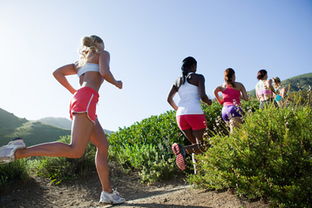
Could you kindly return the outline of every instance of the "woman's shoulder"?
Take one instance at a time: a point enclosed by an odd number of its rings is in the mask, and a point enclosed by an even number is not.
[[[192,79],[193,78],[197,80],[205,80],[205,79],[204,75],[196,73],[191,73],[193,74],[190,74],[189,78]]]
[[[260,80],[256,83],[256,87],[259,87],[264,85],[264,82],[261,80]]]
[[[175,87],[179,88],[182,82],[182,77],[179,77],[175,80],[174,85]]]
[[[192,75],[200,77],[204,77],[204,75],[197,73],[193,72],[195,73],[190,74]]]
[[[102,51],[97,51],[97,54],[101,56],[110,56],[110,53],[109,52],[105,50],[100,50]]]
[[[235,88],[240,91],[245,91],[246,90],[244,85],[240,82],[235,82],[235,86],[237,86]]]
[[[104,50],[96,52],[97,58],[100,63],[100,60],[104,61],[102,60],[109,61],[110,59],[110,53],[107,51]]]
[[[245,86],[240,82],[236,82],[234,83],[237,87],[241,87],[240,88]]]
[[[215,89],[216,91],[220,91],[223,92],[226,88],[226,84],[224,83],[220,85],[218,85]]]

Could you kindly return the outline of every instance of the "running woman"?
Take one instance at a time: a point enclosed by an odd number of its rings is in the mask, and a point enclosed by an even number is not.
[[[276,102],[274,101],[274,97],[273,93],[275,93],[275,91],[272,84],[272,80],[270,78],[268,81],[268,74],[266,70],[265,69],[261,69],[263,70],[258,71],[257,76],[258,82],[256,85],[256,89],[255,87],[256,93],[257,99],[258,99],[260,103],[259,108],[262,109],[266,106],[265,105],[272,103],[274,103],[275,106],[277,106]]]
[[[203,110],[202,111],[200,100],[211,106],[212,102],[207,96],[205,90],[205,79],[203,75],[196,73],[197,67],[197,61],[192,57],[188,57],[183,60],[182,68],[182,76],[177,79],[175,83],[172,87],[169,93],[167,100],[168,102],[176,112],[176,118],[178,126],[183,133],[186,137],[192,144],[188,146],[183,147],[182,145],[175,143],[172,146],[173,153],[176,155],[176,165],[182,170],[186,170],[185,155],[194,153],[197,154],[204,152],[208,146],[203,142],[203,135],[206,128],[206,119]],[[180,100],[178,104],[175,103],[173,99],[176,93],[179,93]]]
[[[248,96],[245,88],[243,84],[235,81],[236,80],[235,71],[231,68],[229,68],[224,71],[224,79],[225,83],[221,86],[219,86],[214,90],[214,94],[218,102],[222,105],[223,105],[222,112],[222,117],[225,122],[230,125],[230,132],[232,133],[234,128],[239,126],[242,122],[242,110],[240,107],[240,99],[248,100]],[[219,97],[219,92],[221,92],[223,98]]]
[[[275,97],[274,99],[277,104],[279,107],[283,107],[286,101],[285,98],[287,95],[287,91],[289,90],[283,86],[279,77],[275,77],[271,79],[273,80],[273,85],[275,92],[276,92]]]
[[[11,162],[17,159],[35,156],[65,157],[70,158],[80,158],[84,153],[88,143],[89,142],[93,143],[96,147],[95,163],[97,171],[102,186],[102,190],[99,201],[104,203],[119,204],[125,202],[125,199],[120,196],[118,192],[112,189],[109,177],[108,154],[108,142],[104,132],[97,118],[96,111],[96,107],[99,97],[98,91],[104,79],[121,90],[123,85],[122,81],[116,80],[110,70],[109,64],[110,60],[110,55],[108,51],[104,50],[104,42],[99,36],[92,35],[82,38],[81,56],[78,62],[63,66],[55,70],[53,74],[56,80],[70,92],[73,96],[70,102],[70,116],[73,121],[71,132],[71,143],[67,144],[59,142],[44,143],[33,146],[26,147],[22,139],[18,138],[17,140],[12,141],[7,145],[0,148],[0,162]],[[66,76],[78,74],[81,87],[77,90],[69,83]]]

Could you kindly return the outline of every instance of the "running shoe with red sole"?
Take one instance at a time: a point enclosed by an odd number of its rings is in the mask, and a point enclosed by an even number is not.
[[[176,156],[176,163],[179,169],[183,171],[184,170],[186,169],[185,157],[185,153],[184,149],[180,144],[174,143],[172,146],[172,150],[173,152]]]

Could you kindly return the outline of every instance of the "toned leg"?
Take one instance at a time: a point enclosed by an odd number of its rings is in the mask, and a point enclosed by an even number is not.
[[[189,145],[184,147],[187,154],[196,153],[194,154],[199,154],[205,152],[207,148],[204,144],[203,141],[203,136],[205,129],[202,129],[198,130],[185,130],[182,132],[186,135],[188,135],[187,137],[192,143],[192,145]],[[191,139],[191,140],[189,139],[190,137]]]
[[[106,192],[112,192],[111,184],[110,182],[109,175],[108,154],[108,147],[109,145],[107,140],[103,129],[98,121],[99,120],[96,120],[96,124],[93,129],[92,132],[90,140],[96,147],[95,163],[98,175],[102,186],[102,190]]]
[[[234,129],[235,128],[239,127],[241,125],[242,121],[241,117],[234,117],[230,119],[229,123],[230,129],[230,133],[232,133]]]
[[[202,143],[203,139],[203,135],[205,131],[205,129],[201,129],[199,130],[193,130],[193,134],[196,139],[196,142],[197,144]]]
[[[186,130],[182,130],[182,131],[185,136],[192,144],[196,144],[196,139],[194,135],[193,136],[193,132],[192,129],[188,129]]]
[[[203,136],[205,129],[202,129],[198,130],[193,130],[191,133],[196,142],[191,145],[190,145],[184,147],[186,152],[186,153],[191,154],[192,158],[192,161],[194,170],[194,174],[197,174],[197,167],[196,163],[195,154],[198,154],[203,153],[206,148],[203,147]]]
[[[69,144],[58,142],[45,143],[36,145],[22,149],[18,149],[15,153],[15,158],[17,159],[34,156],[41,156],[60,157],[77,158],[81,157],[84,153],[86,147],[90,138],[91,132],[94,125],[87,117],[86,113],[81,114],[75,114],[73,120],[71,135],[71,143]]]

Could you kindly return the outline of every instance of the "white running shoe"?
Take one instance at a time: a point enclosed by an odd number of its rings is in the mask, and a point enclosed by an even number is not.
[[[26,146],[22,138],[15,138],[6,145],[0,147],[0,164],[3,163],[9,163],[14,161],[15,159],[15,155],[14,155],[16,150],[19,149],[25,148]]]
[[[125,202],[125,199],[121,197],[117,191],[115,190],[114,189],[112,193],[110,193],[102,191],[101,194],[99,202],[101,203],[114,204],[121,204]]]

